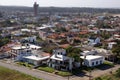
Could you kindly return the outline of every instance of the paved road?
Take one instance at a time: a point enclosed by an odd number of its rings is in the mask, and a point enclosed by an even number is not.
[[[25,67],[19,66],[15,66],[15,65],[2,62],[0,62],[0,66],[1,66],[11,69],[19,71],[26,74],[31,75],[35,77],[40,78],[46,80],[68,80],[66,78],[56,75],[45,72],[37,70],[32,69],[34,70],[32,70]]]
[[[0,66],[1,66],[11,69],[19,71],[26,74],[32,75],[32,76],[46,80],[68,80],[68,78],[59,76],[51,73],[49,73],[42,71],[34,69],[32,69],[32,70],[25,67],[19,66],[17,66],[12,63],[13,64],[5,63],[0,61]],[[103,70],[96,70],[91,72],[91,74],[93,78],[98,77],[102,75],[110,74],[111,69],[114,73],[119,67],[120,69],[120,65],[115,65],[115,67],[109,69]],[[84,76],[70,76],[69,80],[89,80],[89,77],[90,73],[88,72],[84,74],[82,75]]]

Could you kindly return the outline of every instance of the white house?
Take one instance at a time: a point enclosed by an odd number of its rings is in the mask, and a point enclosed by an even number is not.
[[[95,50],[90,50],[92,51],[84,51],[79,54],[83,56],[90,55],[95,55],[99,53]]]
[[[47,36],[47,32],[40,30],[39,32],[39,36],[42,40],[46,40]]]
[[[66,50],[62,49],[55,49],[57,50],[53,50],[53,54],[50,58],[50,61],[48,65],[50,66],[48,67],[52,67],[56,69],[63,70],[72,70],[73,66],[72,64],[74,60],[74,59],[66,56]]]
[[[108,45],[108,49],[112,49],[114,45],[118,44],[115,42],[109,42]]]
[[[99,37],[95,38],[93,37],[91,37],[87,40],[90,42],[87,44],[93,46],[100,43],[100,38]]]
[[[30,36],[32,37],[27,37],[22,39],[22,41],[27,40],[25,41],[32,42],[36,42],[36,36]]]
[[[31,55],[32,56],[23,57],[25,58],[25,62],[27,62],[36,66],[42,65],[43,63],[47,63],[47,60],[51,57],[49,56],[43,56]]]
[[[40,50],[41,47],[39,46],[34,45],[30,44],[25,44],[25,46],[21,45],[16,46],[12,47],[11,51],[11,55],[15,60],[19,61],[23,61],[24,59],[24,57],[33,55],[34,51],[33,53],[33,50]]]
[[[18,61],[22,61],[23,60],[23,56],[28,56],[32,55],[31,50],[29,49],[25,46],[14,46],[13,48],[12,46],[11,54],[12,58],[13,58]]]
[[[97,66],[101,64],[103,64],[104,60],[104,57],[103,56],[93,55],[89,55],[85,56],[80,56],[80,58],[84,59],[84,65],[88,67],[92,67]]]

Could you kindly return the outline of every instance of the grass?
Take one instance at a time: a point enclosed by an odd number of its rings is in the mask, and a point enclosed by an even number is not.
[[[55,74],[65,77],[73,75],[72,74],[72,73],[65,71],[57,71],[57,73]]]
[[[29,75],[24,74],[14,70],[9,70],[11,69],[5,68],[0,66],[0,80],[43,80],[41,79],[40,79],[33,77]]]
[[[113,68],[114,64],[113,63],[106,61],[102,64],[105,65],[112,66]]]
[[[52,73],[56,70],[54,69],[49,67],[43,66],[44,67],[40,67],[37,69],[44,71],[51,73]]]
[[[114,64],[110,62],[106,61],[104,63],[100,65],[95,67],[95,69],[108,69],[114,67]]]
[[[98,77],[93,80],[120,80],[120,78],[116,77],[113,75],[103,75],[105,76]]]
[[[93,80],[113,80],[112,77],[106,76],[101,76],[103,77],[98,77]]]
[[[25,62],[15,62],[19,65],[20,65],[31,68],[34,66],[31,64],[29,64]]]

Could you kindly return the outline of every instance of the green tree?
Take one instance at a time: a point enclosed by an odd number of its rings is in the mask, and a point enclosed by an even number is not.
[[[80,58],[80,53],[82,50],[78,48],[75,48],[71,46],[67,47],[69,48],[66,48],[67,56],[68,56],[72,58],[74,58],[75,62],[80,62],[82,65],[83,59]]]
[[[8,38],[2,38],[4,39],[0,39],[0,47],[1,47],[6,44],[10,41]]]
[[[117,45],[112,48],[112,52],[115,57],[115,60],[118,62],[120,62],[119,58],[120,60],[120,41],[116,40],[117,44]]]

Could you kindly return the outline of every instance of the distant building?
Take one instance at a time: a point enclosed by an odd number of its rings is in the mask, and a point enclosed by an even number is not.
[[[39,5],[35,2],[33,6],[34,10],[34,15],[35,17],[38,16],[38,9]]]

